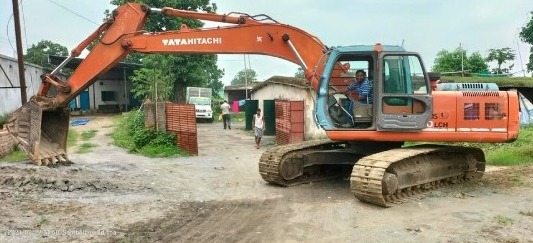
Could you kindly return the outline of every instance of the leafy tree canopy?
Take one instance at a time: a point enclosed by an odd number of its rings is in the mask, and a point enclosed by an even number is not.
[[[67,47],[61,45],[53,42],[49,40],[42,40],[36,44],[32,44],[30,48],[27,49],[26,55],[24,55],[25,61],[41,66],[48,69],[52,69],[56,67],[48,62],[48,55],[64,56],[68,56],[68,51]]]
[[[453,51],[441,50],[437,55],[434,62],[433,71],[444,73],[449,72],[460,72],[463,70],[467,70],[471,73],[484,73],[488,72],[488,66],[485,59],[477,52],[474,52],[472,55],[468,56],[467,51],[461,48],[458,48]]]
[[[256,72],[252,69],[246,69],[239,71],[233,79],[232,78],[231,85],[239,85],[253,82],[257,81],[257,76]]]
[[[294,77],[299,78],[305,79],[305,74],[303,68],[299,67],[297,72],[294,75]]]
[[[125,61],[135,63],[141,63],[145,66],[134,74],[133,83],[135,93],[137,97],[154,97],[153,90],[142,91],[145,86],[151,83],[153,86],[154,75],[161,79],[158,84],[158,97],[161,99],[172,100],[184,100],[186,87],[192,86],[203,87],[208,87],[213,89],[213,93],[217,93],[222,89],[223,85],[220,79],[224,73],[217,65],[217,56],[212,54],[148,54],[132,53],[127,57]],[[190,28],[200,28],[205,24],[201,21],[192,19],[165,17],[159,14],[151,14],[148,18],[143,30],[151,32],[178,30],[181,25],[185,24]],[[215,12],[217,8],[215,3],[212,3],[208,0],[137,0],[134,2],[139,2],[155,8],[169,7],[192,11]],[[133,1],[121,0],[111,0],[111,4],[120,5]],[[163,96],[164,90],[170,94]],[[109,15],[109,10],[105,13]]]
[[[493,73],[499,74],[504,73],[509,73],[511,68],[515,64],[513,64],[507,68],[502,69],[501,67],[503,63],[514,60],[515,56],[514,50],[511,50],[513,49],[506,47],[508,48],[494,49],[490,49],[489,52],[487,59],[488,62],[494,61],[497,63],[498,67],[494,69],[493,68]]]
[[[527,65],[527,70],[529,71],[533,71],[533,11],[532,11],[530,16],[532,16],[528,23],[527,22],[526,26],[522,27],[521,32],[520,31],[519,35],[521,38],[521,40],[531,45],[530,50],[529,62]]]
[[[174,89],[173,82],[175,78],[173,73],[168,71],[164,72],[171,66],[170,59],[163,55],[158,54],[154,55],[150,55],[143,59],[144,68],[134,71],[134,75],[132,78],[133,84],[132,92],[134,97],[142,100],[147,98],[153,101],[158,100],[171,100]]]

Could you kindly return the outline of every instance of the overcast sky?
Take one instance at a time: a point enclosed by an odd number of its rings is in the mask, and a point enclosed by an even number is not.
[[[211,0],[218,5],[218,13],[243,12],[251,15],[266,14],[280,22],[298,27],[318,37],[328,46],[367,44],[379,43],[399,45],[403,44],[408,51],[420,52],[427,67],[431,69],[436,53],[443,49],[453,50],[461,45],[470,54],[476,51],[486,57],[488,49],[509,47],[516,51],[516,57],[514,71],[520,76],[528,61],[530,45],[521,42],[518,34],[531,18],[530,12],[533,11],[533,0],[455,0],[439,1],[417,0],[337,0],[333,1],[311,0],[260,1],[238,0]],[[23,49],[44,39],[64,45],[70,50],[91,33],[102,22],[105,9],[115,9],[107,0],[23,0],[20,9],[22,17]],[[264,56],[250,55],[250,66],[257,72],[260,82],[274,75],[293,76],[297,69],[296,65],[280,59]],[[11,0],[0,0],[0,54],[16,57],[14,49],[16,49]],[[238,71],[244,69],[244,55],[219,55],[219,67],[225,69],[225,75],[221,80],[228,85]]]

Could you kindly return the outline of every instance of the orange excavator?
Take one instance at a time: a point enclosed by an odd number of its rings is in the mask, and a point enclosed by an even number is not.
[[[250,54],[259,54],[281,58],[301,66],[310,85],[315,90],[314,118],[317,125],[324,130],[329,139],[276,146],[262,154],[259,163],[260,176],[270,183],[287,186],[343,175],[350,175],[350,186],[356,197],[363,201],[387,207],[420,197],[431,188],[480,178],[485,171],[485,155],[480,149],[464,146],[448,146],[441,142],[511,142],[517,138],[519,127],[519,106],[517,94],[498,90],[497,86],[489,84],[436,84],[432,73],[427,73],[419,54],[405,51],[402,47],[377,44],[339,47],[327,47],[316,37],[300,29],[276,21],[265,15],[227,14],[203,13],[166,8],[158,9],[135,3],[127,3],[117,8],[109,19],[72,51],[70,56],[51,73],[43,76],[39,92],[11,115],[6,124],[9,131],[18,141],[20,146],[35,164],[46,165],[67,162],[66,144],[69,122],[68,103],[95,81],[99,75],[118,63],[130,52],[155,53]],[[191,29],[182,24],[181,29],[154,33],[141,30],[150,14],[162,14],[168,17],[178,17],[227,23],[230,25],[214,28]],[[353,82],[355,72],[360,69],[367,71],[370,101],[360,103],[350,95],[335,94]],[[92,50],[67,80],[62,82],[55,74],[69,61],[77,56],[92,42],[97,42]],[[423,143],[406,147],[404,142],[437,142],[439,145]]]

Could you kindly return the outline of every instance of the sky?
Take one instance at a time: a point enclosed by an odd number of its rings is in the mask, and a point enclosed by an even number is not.
[[[382,43],[393,45],[403,45],[407,50],[420,53],[428,70],[432,67],[437,53],[443,49],[452,51],[461,46],[469,53],[478,52],[485,57],[489,50],[508,47],[515,51],[514,70],[515,76],[523,76],[531,45],[521,42],[518,32],[530,21],[533,8],[533,0],[455,0],[439,1],[417,0],[338,0],[334,1],[312,0],[258,1],[240,0],[210,0],[218,6],[218,13],[240,12],[252,15],[265,14],[282,23],[291,25],[304,30],[319,38],[326,46],[338,46]],[[70,50],[89,35],[102,23],[105,9],[114,9],[109,0],[19,0],[20,6],[23,45],[24,49],[43,40],[50,40],[66,47]],[[218,66],[226,72],[221,81],[228,86],[237,73],[246,67],[256,71],[260,82],[275,75],[293,76],[299,66],[284,60],[269,56],[251,55],[241,55],[219,55]],[[16,57],[16,47],[11,0],[0,0],[0,54]],[[217,23],[206,23],[208,27],[217,26]],[[490,67],[496,67],[493,62]]]

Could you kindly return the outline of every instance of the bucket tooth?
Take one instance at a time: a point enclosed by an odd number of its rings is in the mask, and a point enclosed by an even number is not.
[[[60,161],[54,156],[53,155],[50,159],[51,163],[54,165]]]
[[[41,102],[33,97],[30,101],[26,103],[12,114],[6,121],[6,126],[8,131],[18,142],[19,146],[28,156],[35,165],[44,165],[55,164],[64,158],[58,158],[66,154],[66,144],[69,125],[69,119],[70,113],[68,109],[60,107],[58,108],[50,106],[45,102]]]
[[[68,163],[68,159],[66,155],[64,154],[58,156],[57,157],[59,161],[59,162],[64,164]]]

